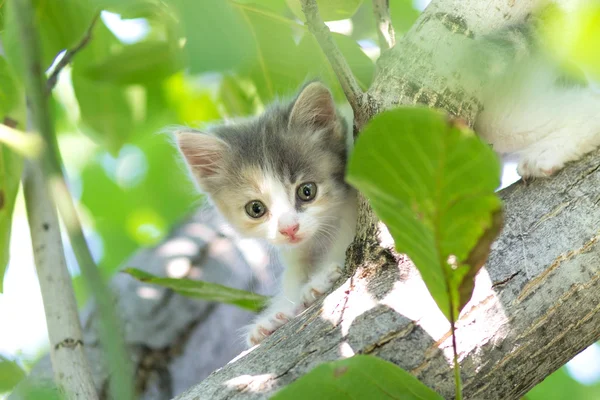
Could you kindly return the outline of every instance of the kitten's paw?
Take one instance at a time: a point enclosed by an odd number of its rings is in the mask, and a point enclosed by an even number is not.
[[[301,294],[301,301],[304,307],[306,308],[315,302],[320,297],[328,291],[333,285],[343,274],[343,268],[337,264],[333,264],[326,270],[312,278],[304,287]]]
[[[254,346],[262,342],[266,337],[270,336],[273,332],[293,318],[295,316],[293,312],[289,310],[281,310],[262,316],[260,316],[250,328],[247,335],[246,340],[248,347]]]
[[[553,152],[546,151],[546,152],[526,154],[522,157],[517,166],[517,173],[525,180],[529,178],[544,177],[548,177],[554,174],[563,168],[565,163],[564,158],[552,153]]]

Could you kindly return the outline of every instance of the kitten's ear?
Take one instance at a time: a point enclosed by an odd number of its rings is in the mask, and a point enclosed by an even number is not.
[[[191,130],[175,130],[174,135],[177,144],[194,174],[201,180],[213,176],[218,172],[219,166],[224,154],[228,147],[226,143],[217,137],[199,131]]]
[[[298,96],[291,110],[289,122],[289,126],[309,126],[317,129],[330,128],[337,130],[339,124],[334,101],[330,91],[322,84],[318,82],[313,82],[305,87]]]

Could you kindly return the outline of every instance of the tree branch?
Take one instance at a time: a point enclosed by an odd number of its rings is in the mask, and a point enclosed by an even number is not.
[[[42,154],[44,181],[55,200],[66,227],[69,238],[85,281],[98,304],[101,322],[100,326],[101,332],[100,336],[103,341],[111,369],[114,375],[111,387],[113,397],[124,400],[133,398],[132,372],[128,355],[121,335],[122,330],[115,314],[112,303],[112,297],[97,268],[85,239],[79,218],[66,184],[60,160],[59,150],[55,145],[55,134],[47,103],[47,85],[42,67],[40,47],[37,29],[34,22],[33,6],[30,0],[12,0],[16,23],[22,46],[25,69],[25,80],[26,92],[35,128],[39,130],[45,142],[45,150]]]
[[[392,23],[389,10],[389,0],[373,0],[373,10],[376,22],[380,49],[383,51],[393,47],[395,44],[395,32]]]
[[[86,33],[82,39],[74,48],[67,50],[55,67],[53,71],[49,77],[47,81],[46,90],[46,96],[50,95],[58,80],[59,75],[62,70],[68,65],[69,65],[77,53],[78,53],[88,44],[92,37],[92,33],[96,23],[100,15],[100,12],[94,16]]]
[[[316,0],[301,0],[302,9],[306,17],[309,30],[314,35],[336,74],[348,101],[354,111],[355,124],[359,129],[367,121],[369,117],[365,112],[365,95],[359,85],[343,55],[337,46],[333,38],[329,29],[325,24],[320,16]]]
[[[26,161],[23,179],[23,186],[36,269],[43,300],[50,345],[50,353],[52,361],[55,382],[68,399],[88,399],[93,400],[98,398],[88,361],[84,352],[84,343],[71,278],[66,264],[58,219],[54,203],[49,196],[39,164],[35,161]]]

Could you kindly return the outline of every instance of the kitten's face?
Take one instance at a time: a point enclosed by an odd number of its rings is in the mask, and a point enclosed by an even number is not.
[[[312,83],[305,88],[293,104],[273,107],[257,119],[237,125],[220,127],[210,135],[198,132],[180,132],[177,137],[180,147],[197,178],[200,186],[238,232],[246,236],[263,238],[278,246],[300,246],[319,236],[325,241],[334,231],[341,206],[347,198],[348,188],[343,180],[346,157],[345,134],[328,90],[318,83]]]

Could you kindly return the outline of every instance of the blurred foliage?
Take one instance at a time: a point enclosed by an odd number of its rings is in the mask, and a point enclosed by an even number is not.
[[[524,396],[523,400],[562,400],[566,399],[575,400],[595,400],[600,399],[600,376],[595,384],[587,385],[578,382],[569,375],[566,367],[562,367],[536,386]]]
[[[566,12],[556,5],[547,7],[541,15],[541,22],[539,28],[545,40],[548,50],[569,70],[576,76],[580,67],[594,79],[600,81],[600,3],[595,1],[589,2],[580,2],[573,12]]]
[[[0,141],[0,293],[3,293],[3,278],[10,256],[9,252],[12,215],[19,186],[23,162],[22,158]],[[23,95],[12,69],[5,58],[0,57],[0,123],[13,124],[18,126],[19,119],[22,123],[22,109],[24,105]]]
[[[346,19],[353,16],[363,1],[364,0],[317,0],[316,2],[319,9],[319,14],[324,21],[330,21]],[[300,0],[286,0],[286,2],[296,17],[303,21],[306,19],[302,10]],[[365,2],[370,2],[370,0],[366,0]]]
[[[8,359],[0,355],[0,394],[11,391],[26,375],[24,370],[15,362]]]
[[[315,393],[319,393],[318,398],[331,400],[362,399],[378,400],[391,399],[414,400],[441,400],[442,397],[430,389],[409,373],[392,363],[373,356],[365,355],[357,355],[349,358],[322,364],[318,366],[273,396],[272,400],[302,400],[315,397]]]
[[[451,323],[458,319],[459,312],[471,297],[475,275],[487,258],[491,244],[501,229],[501,201],[494,193],[500,184],[500,163],[493,150],[470,130],[450,120],[448,116],[430,108],[396,108],[379,114],[367,124],[357,141],[348,166],[347,180],[369,198],[370,203],[378,216],[385,223],[394,239],[397,251],[408,255],[419,271],[437,305]]]
[[[133,277],[143,282],[157,285],[171,289],[180,294],[185,296],[202,299],[208,301],[232,304],[251,311],[257,312],[264,308],[268,300],[268,297],[238,289],[227,287],[219,284],[194,280],[174,278],[161,278],[135,268],[126,268],[123,272],[127,273]]]

